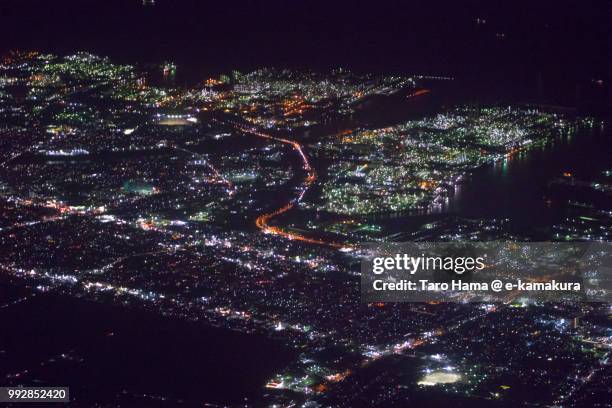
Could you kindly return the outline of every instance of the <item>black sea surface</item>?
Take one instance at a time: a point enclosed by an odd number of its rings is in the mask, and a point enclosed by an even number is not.
[[[163,317],[156,313],[45,293],[35,293],[5,281],[0,281],[0,298],[4,307],[0,309],[0,384],[19,384],[29,386],[69,386],[72,406],[92,407],[95,403],[123,403],[127,406],[159,407],[172,406],[200,407],[203,402],[217,404],[236,404],[247,400],[256,401],[268,379],[295,357],[293,352],[278,342],[258,335],[249,335],[174,318]],[[10,304],[15,299],[26,299],[18,303]]]

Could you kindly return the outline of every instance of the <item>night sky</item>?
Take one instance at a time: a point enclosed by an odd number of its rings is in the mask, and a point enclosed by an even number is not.
[[[0,2],[0,52],[15,49],[34,49],[62,54],[82,50],[108,55],[120,61],[143,62],[176,61],[186,71],[201,73],[217,73],[231,69],[247,70],[263,66],[274,66],[323,70],[340,66],[360,71],[411,74],[441,74],[469,78],[535,84],[539,77],[561,85],[607,78],[612,68],[612,4],[605,1],[573,2],[547,1],[374,1],[311,1],[255,0],[241,1],[157,0],[155,6],[143,6],[141,0],[82,0],[78,1],[44,0],[5,0]],[[476,19],[486,19],[486,24],[477,24]]]

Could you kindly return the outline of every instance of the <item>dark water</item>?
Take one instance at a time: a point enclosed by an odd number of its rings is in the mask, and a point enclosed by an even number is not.
[[[575,132],[556,138],[547,145],[538,147],[514,156],[508,159],[477,170],[461,185],[457,187],[448,204],[447,211],[462,216],[473,218],[489,217],[509,218],[512,224],[521,230],[530,231],[547,228],[562,216],[565,208],[563,202],[550,195],[549,183],[554,179],[561,177],[564,172],[569,172],[577,178],[587,180],[600,175],[603,170],[612,167],[612,134],[609,126],[597,126],[591,129],[579,129]]]
[[[90,407],[96,402],[120,403],[124,406],[160,407],[173,406],[200,407],[203,403],[236,404],[246,400],[256,402],[266,381],[294,357],[293,353],[281,344],[258,335],[248,335],[227,330],[207,327],[203,324],[160,316],[156,313],[97,303],[75,298],[37,293],[33,296],[31,291],[19,284],[0,281],[0,293],[3,305],[25,297],[25,301],[0,308],[0,321],[4,327],[0,334],[0,385],[70,386],[71,406]],[[21,372],[19,377],[10,379],[5,376]]]
[[[568,215],[567,198],[579,201],[593,201],[593,197],[586,191],[559,194],[559,187],[555,190],[551,186],[551,182],[562,177],[564,173],[570,173],[578,180],[591,180],[602,179],[602,171],[612,169],[612,129],[608,121],[604,122],[599,121],[593,127],[581,126],[552,138],[548,143],[529,149],[504,160],[486,165],[471,172],[465,178],[450,194],[448,203],[442,208],[423,209],[402,213],[387,213],[370,216],[369,220],[383,226],[388,234],[415,231],[422,224],[450,216],[457,216],[473,219],[508,219],[509,232],[535,239],[548,240],[553,225]],[[603,197],[604,201],[610,201],[608,197]]]

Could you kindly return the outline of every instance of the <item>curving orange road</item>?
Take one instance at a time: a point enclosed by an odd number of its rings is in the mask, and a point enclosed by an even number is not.
[[[430,93],[430,89],[426,89],[422,88],[424,89],[419,89],[412,93],[406,96],[407,99],[424,95]]]
[[[324,245],[339,249],[342,248],[352,248],[347,244],[343,245],[332,241],[328,241],[321,239],[307,237],[301,234],[286,231],[278,227],[269,225],[271,220],[292,209],[296,203],[300,202],[310,187],[315,181],[318,176],[310,164],[307,157],[304,152],[302,147],[298,142],[288,139],[273,136],[262,132],[252,127],[234,122],[229,122],[234,126],[245,133],[248,133],[266,139],[277,141],[291,146],[300,156],[302,160],[304,170],[308,173],[303,182],[303,186],[298,196],[283,206],[272,212],[258,216],[255,221],[256,226],[264,233],[277,235],[286,239],[300,241],[312,244]],[[406,97],[411,98],[421,96],[429,93],[430,89],[419,89]]]
[[[308,173],[303,182],[303,186],[298,196],[283,206],[272,212],[258,216],[255,221],[256,226],[264,233],[277,235],[286,239],[299,241],[314,244],[324,245],[340,249],[348,246],[334,242],[321,239],[307,237],[301,234],[290,232],[269,224],[271,220],[292,209],[295,205],[301,201],[307,191],[317,178],[317,174],[312,167],[301,145],[295,141],[279,137],[275,137],[257,130],[257,129],[233,122],[233,125],[245,133],[248,133],[263,138],[280,142],[291,146],[301,157],[303,164],[303,169]]]

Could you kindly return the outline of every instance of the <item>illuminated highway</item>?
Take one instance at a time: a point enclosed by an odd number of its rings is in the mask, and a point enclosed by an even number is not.
[[[342,248],[350,248],[350,245],[345,245],[335,242],[322,239],[308,237],[300,234],[283,230],[282,228],[270,225],[271,220],[291,210],[295,205],[301,201],[310,187],[317,180],[317,174],[310,164],[307,156],[304,152],[303,147],[296,141],[271,135],[263,132],[253,127],[238,123],[234,121],[229,121],[230,124],[241,131],[258,137],[283,143],[291,146],[299,155],[303,164],[303,169],[308,173],[303,182],[302,187],[298,196],[274,211],[262,214],[256,218],[255,223],[257,227],[264,233],[277,235],[286,239],[299,241],[314,244],[324,245],[339,249]],[[419,89],[407,96],[407,98],[413,98],[425,95],[431,92],[429,89]]]
[[[301,201],[306,193],[317,177],[316,173],[310,164],[308,159],[301,145],[295,141],[283,138],[275,137],[257,130],[257,129],[233,122],[231,124],[243,132],[257,136],[266,139],[277,141],[291,146],[300,156],[303,163],[303,169],[308,173],[303,182],[302,187],[298,196],[283,206],[272,212],[263,214],[257,217],[255,221],[256,226],[264,233],[277,235],[286,239],[295,240],[312,244],[326,245],[335,248],[342,248],[347,246],[338,243],[321,239],[307,237],[301,234],[290,232],[274,226],[269,225],[271,220],[292,209],[295,205]]]

